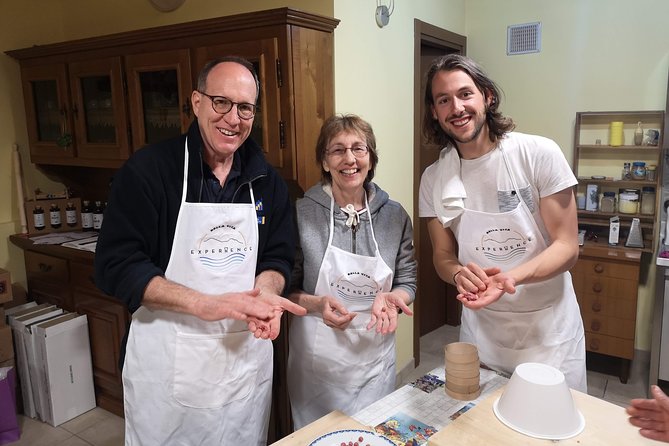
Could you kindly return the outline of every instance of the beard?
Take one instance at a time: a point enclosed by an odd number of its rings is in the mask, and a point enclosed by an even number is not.
[[[442,125],[443,131],[454,141],[459,144],[464,144],[469,143],[477,139],[481,132],[483,127],[487,123],[487,119],[489,107],[486,106],[483,114],[474,114],[471,118],[474,122],[474,128],[472,132],[469,136],[460,134],[459,136],[446,125]]]

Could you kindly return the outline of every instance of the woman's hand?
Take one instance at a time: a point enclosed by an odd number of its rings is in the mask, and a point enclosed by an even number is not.
[[[652,399],[635,399],[631,400],[630,405],[626,410],[629,416],[629,422],[634,426],[640,428],[639,432],[642,436],[650,439],[669,443],[669,398],[658,386],[654,385],[651,387]]]
[[[466,307],[475,310],[483,308],[497,301],[503,294],[507,293],[511,294],[515,293],[515,279],[504,273],[499,272],[486,278],[486,286],[484,290],[480,290],[474,293],[469,292],[461,293],[456,296],[459,301]],[[499,268],[492,268],[485,271],[489,273],[495,270],[499,271]]]
[[[484,269],[472,262],[462,266],[462,268],[453,276],[453,281],[457,289],[460,294],[465,294],[469,293],[474,294],[484,291],[487,287],[491,276],[500,273],[502,269],[495,267]]]
[[[395,291],[378,293],[372,306],[371,319],[367,326],[367,331],[376,326],[376,332],[384,335],[392,333],[396,330],[399,311],[400,309],[410,317],[414,314],[406,304],[401,292]]]
[[[345,330],[353,319],[357,316],[357,313],[348,311],[344,305],[338,300],[331,296],[321,296],[321,302],[320,311],[322,315],[323,321],[326,325],[336,329]]]

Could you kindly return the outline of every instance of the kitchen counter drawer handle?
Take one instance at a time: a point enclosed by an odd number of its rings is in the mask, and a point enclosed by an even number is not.
[[[593,283],[592,288],[593,292],[599,293],[602,292],[603,288],[602,284],[598,282],[594,282],[596,283]]]
[[[589,348],[591,351],[595,351],[599,350],[599,344],[598,340],[593,339],[589,344]]]
[[[40,262],[38,266],[40,271],[40,272],[47,273],[51,271],[52,269],[52,265],[47,264]]]
[[[594,302],[591,307],[594,312],[598,312],[601,311],[601,303],[599,302]]]
[[[592,331],[599,331],[601,328],[601,322],[597,320],[593,320],[591,323],[591,327]]]
[[[601,273],[604,272],[604,267],[601,263],[597,263],[594,267],[594,271],[597,273]]]

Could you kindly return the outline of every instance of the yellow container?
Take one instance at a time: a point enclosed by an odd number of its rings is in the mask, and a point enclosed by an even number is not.
[[[609,144],[612,146],[619,146],[623,145],[623,122],[619,121],[610,122],[610,127]]]

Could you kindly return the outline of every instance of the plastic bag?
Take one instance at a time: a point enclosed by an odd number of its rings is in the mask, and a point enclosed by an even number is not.
[[[20,439],[20,430],[16,410],[16,380],[14,367],[4,367],[0,369],[0,445],[14,442]]]

